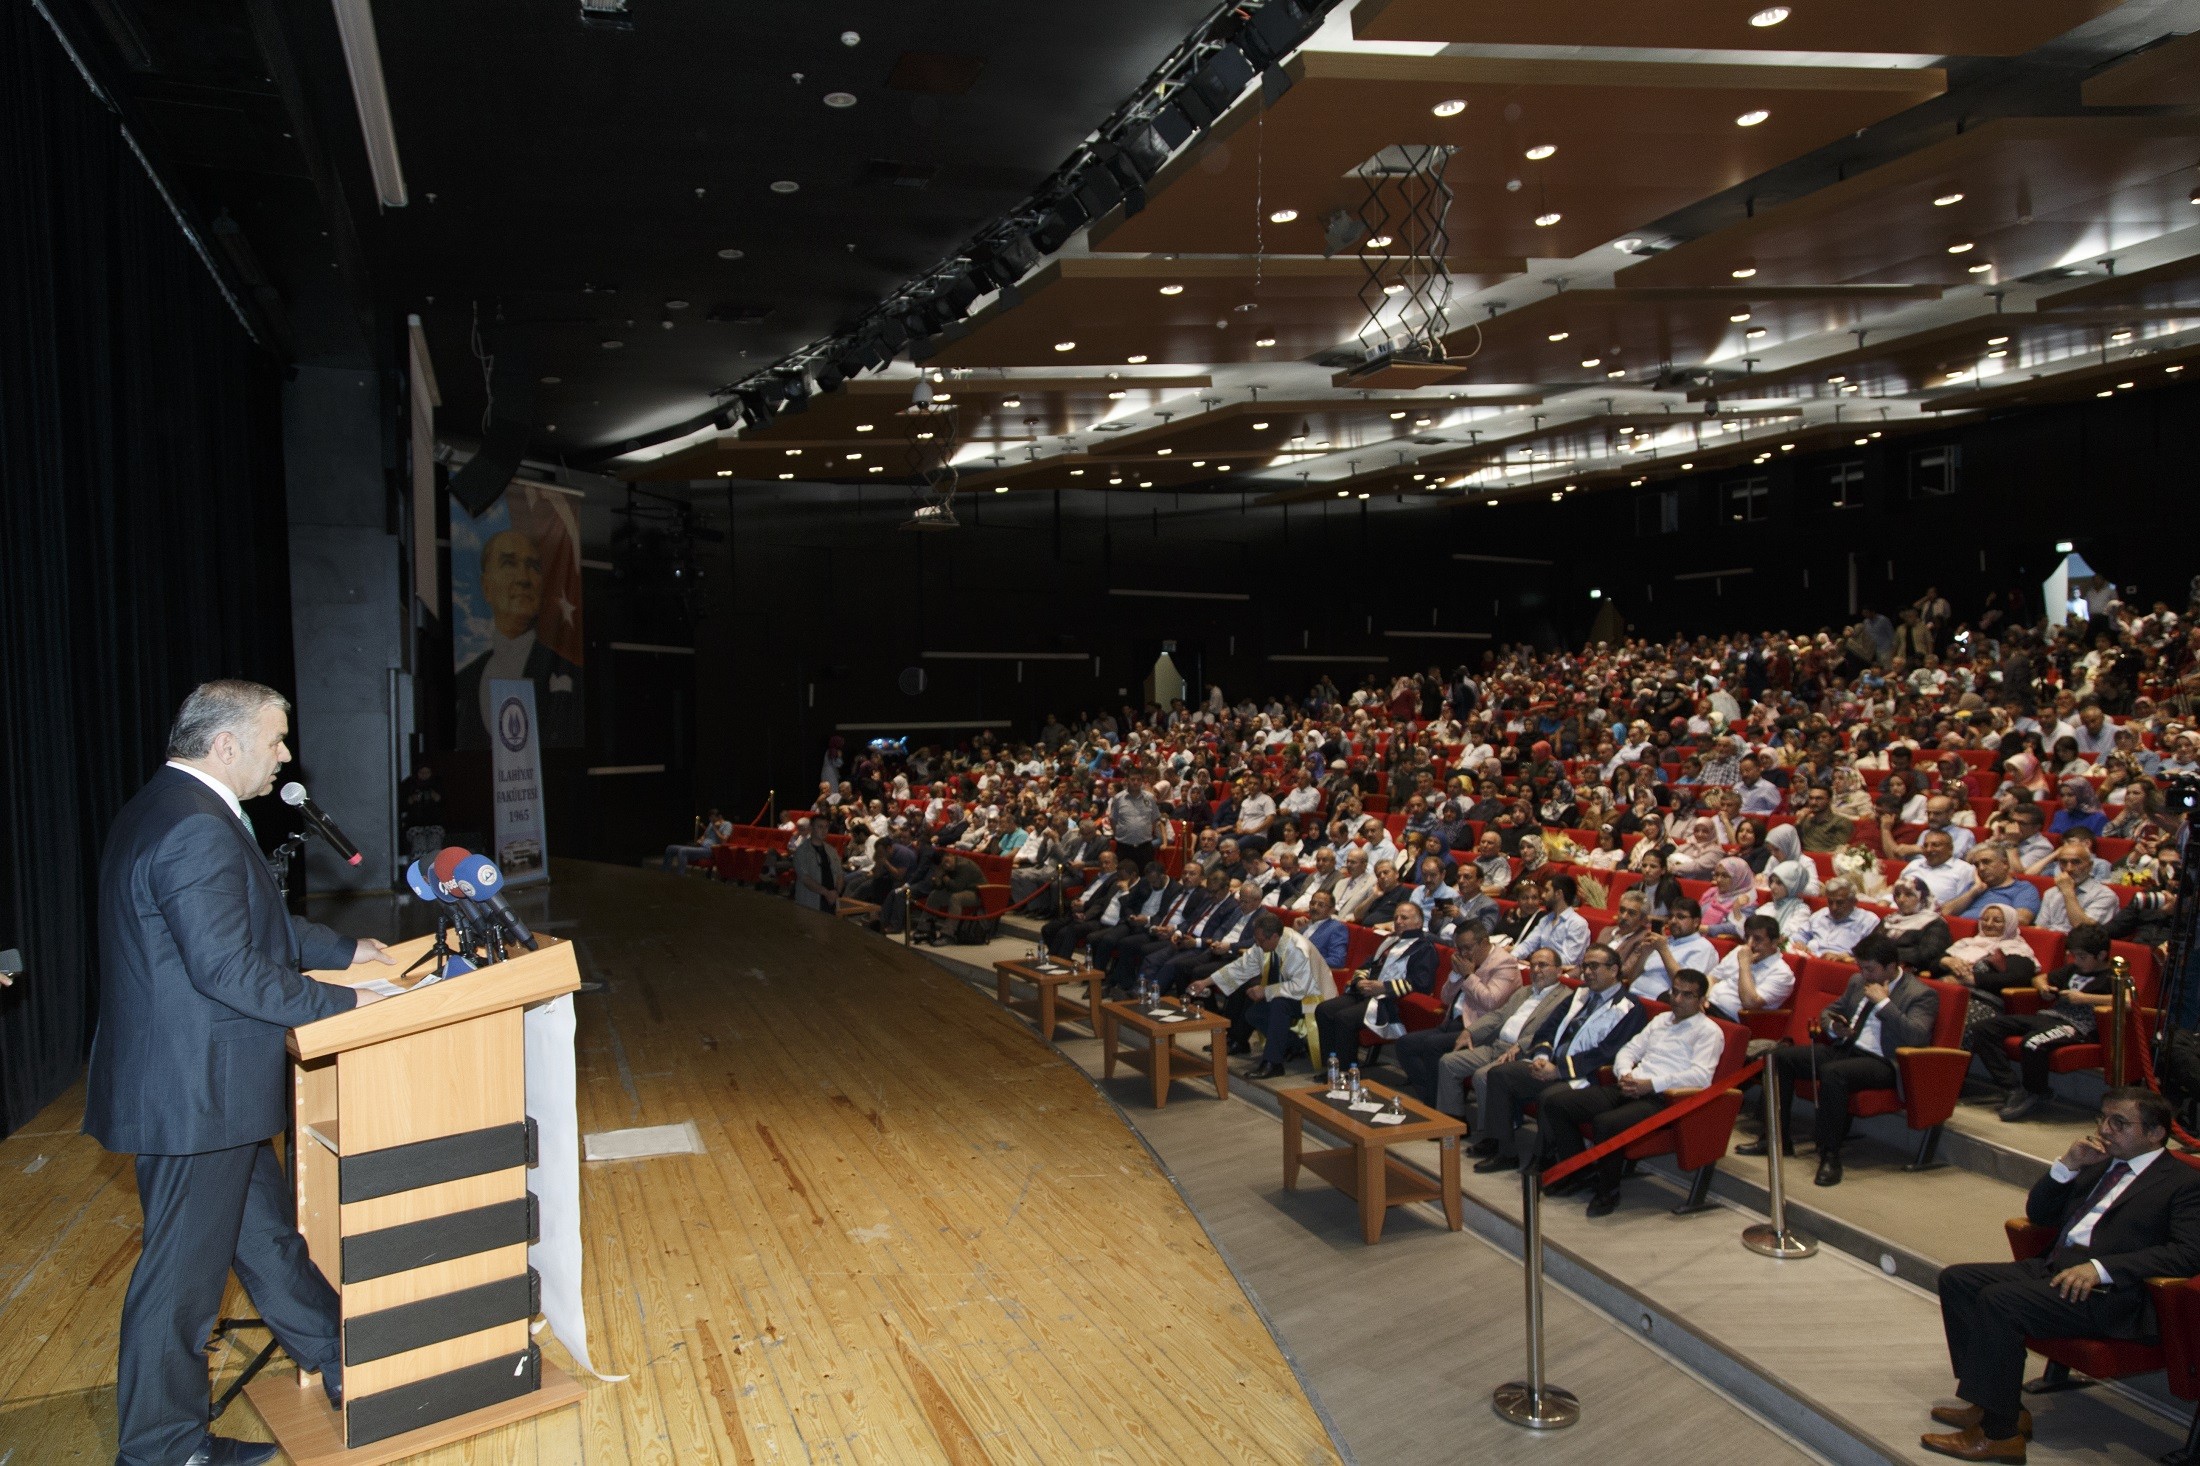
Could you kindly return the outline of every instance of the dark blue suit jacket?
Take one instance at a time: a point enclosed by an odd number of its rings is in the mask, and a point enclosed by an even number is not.
[[[258,847],[218,793],[188,773],[166,766],[122,809],[102,856],[99,884],[100,1016],[92,1047],[83,1130],[112,1152],[190,1155],[265,1140],[286,1127],[286,1030],[354,1008],[352,990],[307,979],[301,969],[350,966],[356,943],[291,915]]]

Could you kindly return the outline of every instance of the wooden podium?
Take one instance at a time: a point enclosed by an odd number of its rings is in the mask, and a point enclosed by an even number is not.
[[[540,1295],[526,1252],[537,1233],[535,1202],[527,1183],[535,1136],[525,1108],[524,1009],[580,986],[572,945],[546,937],[542,949],[293,1030],[294,1146],[299,1225],[314,1261],[341,1296],[345,1407],[331,1410],[316,1375],[259,1377],[246,1394],[293,1462],[375,1466],[574,1403],[584,1392],[574,1379],[543,1361],[529,1333]],[[379,965],[311,976],[347,986],[393,970]],[[401,972],[433,944],[422,938],[390,948]]]

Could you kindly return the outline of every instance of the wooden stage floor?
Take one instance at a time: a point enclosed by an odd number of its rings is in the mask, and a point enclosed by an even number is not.
[[[527,912],[583,943],[584,974],[606,985],[579,998],[580,1115],[584,1132],[695,1121],[708,1154],[584,1165],[590,1343],[598,1367],[626,1383],[591,1383],[581,1407],[418,1458],[434,1463],[565,1463],[1335,1461],[1337,1452],[1281,1349],[1167,1176],[1088,1078],[994,1004],[926,959],[781,901],[637,870],[564,862]],[[115,1319],[137,1248],[138,1212],[128,1164],[78,1135],[79,1086],[0,1148],[0,1466],[112,1460]],[[242,1402],[219,1425],[225,1433],[266,1438]],[[365,905],[340,924],[375,930]]]

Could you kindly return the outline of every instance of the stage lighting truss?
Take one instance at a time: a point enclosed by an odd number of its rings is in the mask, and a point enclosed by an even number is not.
[[[1452,284],[1448,271],[1448,216],[1454,195],[1444,175],[1455,149],[1433,145],[1388,147],[1356,171],[1367,191],[1357,213],[1362,230],[1357,251],[1365,274],[1359,294],[1365,316],[1356,333],[1366,359],[1443,360]]]
[[[952,503],[960,477],[953,461],[959,444],[959,415],[962,405],[951,393],[947,401],[929,400],[912,405],[904,415],[906,458],[910,478],[920,484],[920,504],[925,507],[946,513],[948,524],[953,524]]]

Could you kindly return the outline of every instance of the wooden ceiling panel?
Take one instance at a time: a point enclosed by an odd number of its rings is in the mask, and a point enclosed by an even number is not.
[[[1453,253],[1491,258],[1573,256],[1941,93],[1945,78],[1939,70],[1819,68],[1309,52],[1289,63],[1296,83],[1263,112],[1256,97],[1239,106],[1158,178],[1143,212],[1095,225],[1092,248],[1099,251],[1318,254],[1324,247],[1324,219],[1334,210],[1360,211],[1368,189],[1353,172],[1388,147],[1439,145],[1457,148],[1444,175],[1455,195],[1448,222]],[[1431,109],[1448,100],[1468,103],[1456,116],[1437,118]],[[1557,151],[1542,161],[1528,161],[1525,151],[1547,145]],[[1737,126],[1737,118],[1760,110],[1768,115],[1757,126]],[[1298,211],[1287,224],[1269,221],[1282,208]]]
[[[2174,38],[2119,63],[2084,81],[2080,92],[2087,106],[2200,106],[2200,31]]]
[[[1509,0],[1361,0],[1353,13],[1354,36],[1363,40],[1610,47],[2004,56],[2021,54],[2114,8],[2121,0],[1838,0],[1790,0],[1787,19],[1767,27],[1752,26],[1751,17],[1767,9],[1770,0],[1668,0],[1658,5],[1616,4],[1608,0],[1551,0],[1528,6]]]
[[[949,368],[1058,366],[1086,370],[1124,367],[1136,356],[1157,363],[1293,361],[1320,354],[1352,340],[1367,318],[1361,297],[1368,276],[1355,259],[1304,258],[1161,260],[1096,256],[1056,259],[1019,287],[1020,303],[998,302],[982,311],[923,364]],[[1516,259],[1451,261],[1455,291],[1477,290],[1520,274],[1526,263]]]
[[[1894,282],[1986,285],[2105,255],[2192,224],[2192,169],[2200,146],[2200,119],[2185,117],[2000,118],[1645,260],[1618,273],[1620,285],[1733,285],[1735,270],[1754,269],[1753,285],[1810,285]]]
[[[1672,368],[1703,367],[1717,357],[1728,370],[1743,370],[1743,359],[1795,339],[1851,329],[1886,313],[1940,295],[1934,288],[1759,290],[1724,288],[1565,290],[1455,332],[1445,342],[1462,382],[1562,385],[1647,385]]]
[[[2200,255],[2190,255],[2152,268],[2097,279],[2041,297],[2037,304],[2040,310],[2085,307],[2111,309],[2120,307],[2151,310],[2200,308]]]

